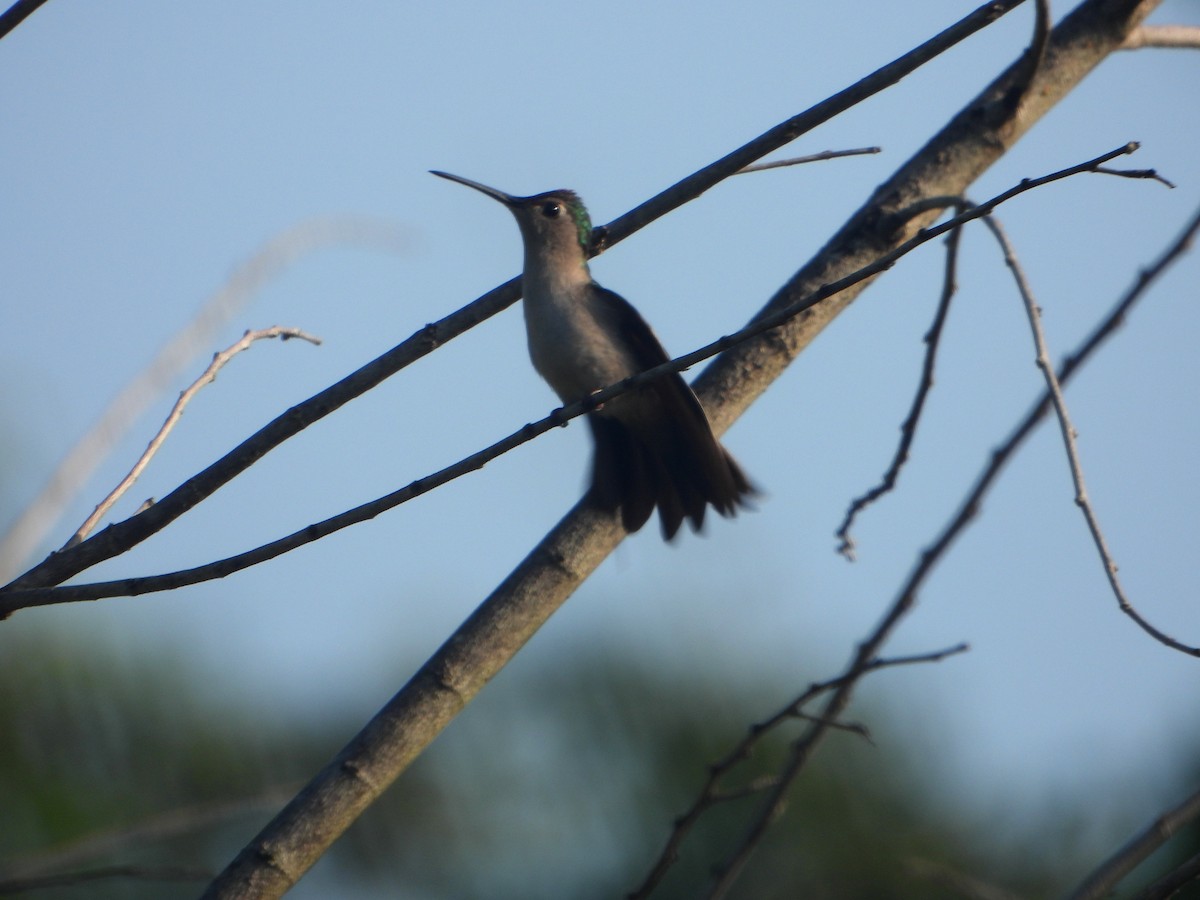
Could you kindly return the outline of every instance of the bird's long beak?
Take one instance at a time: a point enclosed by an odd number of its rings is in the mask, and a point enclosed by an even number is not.
[[[472,180],[442,171],[431,170],[431,174],[462,184],[475,189],[511,208],[519,198],[514,197],[499,190]]]

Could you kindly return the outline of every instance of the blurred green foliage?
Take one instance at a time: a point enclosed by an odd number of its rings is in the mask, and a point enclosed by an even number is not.
[[[692,803],[710,763],[726,755],[748,726],[787,701],[791,688],[713,671],[671,672],[626,656],[617,647],[598,647],[541,671],[506,672],[360,821],[293,893],[298,897],[604,898],[621,897],[640,883],[666,838],[674,818]],[[360,722],[327,722],[299,724],[213,696],[201,677],[169,659],[118,660],[76,639],[0,654],[0,880],[119,864],[215,872],[266,822],[291,791],[340,747]],[[976,896],[1048,896],[1059,894],[1095,862],[1072,852],[1062,821],[1037,823],[1022,847],[1000,847],[994,836],[932,800],[935,766],[914,765],[912,749],[897,746],[880,713],[860,710],[855,718],[889,735],[878,747],[852,732],[834,732],[798,782],[789,805],[731,894],[738,898],[950,898]],[[655,898],[701,896],[710,870],[738,842],[759,800],[751,795],[708,811]],[[195,897],[203,881],[121,877],[29,892],[40,899]],[[774,771],[798,725],[765,741],[729,788]]]

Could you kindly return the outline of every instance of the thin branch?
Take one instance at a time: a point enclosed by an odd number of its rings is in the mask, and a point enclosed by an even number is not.
[[[941,336],[952,299],[957,289],[957,269],[958,253],[962,230],[956,228],[946,239],[946,260],[942,291],[931,326],[922,339],[926,346],[920,381],[908,414],[901,426],[901,437],[890,465],[879,483],[853,501],[835,535],[840,541],[838,551],[850,561],[855,561],[855,543],[850,531],[858,514],[880,497],[894,489],[901,469],[909,458],[909,453],[925,403],[934,383],[934,369]],[[960,200],[960,210],[966,206]]]
[[[75,545],[87,537],[106,513],[137,480],[161,447],[183,414],[186,407],[201,389],[214,381],[218,372],[237,354],[247,349],[257,340],[279,338],[284,341],[291,339],[300,339],[319,346],[320,339],[299,329],[280,326],[273,326],[268,328],[256,330],[247,330],[239,340],[224,350],[215,354],[210,364],[197,380],[182,392],[159,430],[151,440],[143,453],[126,476],[101,502],[68,542],[64,549]]]
[[[1158,816],[1099,866],[1077,887],[1067,896],[1067,900],[1098,900],[1109,895],[1118,883],[1182,828],[1200,818],[1200,790],[1197,790],[1179,804]]]
[[[1100,173],[1134,179],[1149,179],[1157,181],[1171,189],[1176,188],[1175,184],[1159,174],[1156,170],[1152,169],[1121,170],[1103,167],[1096,170]]]
[[[875,630],[861,643],[820,713],[822,717],[837,719],[849,704],[858,680],[901,621],[915,605],[919,593],[930,574],[978,513],[981,503],[1003,469],[1051,407],[1051,397],[1044,393],[992,455],[955,513],[930,546],[925,549]],[[1078,348],[1065,359],[1057,374],[1059,384],[1066,384],[1086,361],[1121,327],[1129,313],[1161,274],[1186,252],[1200,228],[1199,210],[1176,239],[1152,265],[1140,272],[1134,283]],[[710,896],[717,897],[726,892],[783,806],[786,792],[828,731],[824,726],[815,723],[793,747],[791,757],[780,774],[779,784],[767,798],[742,843],[719,870]],[[1163,635],[1165,643],[1190,655],[1200,656],[1200,650],[1183,645]]]
[[[983,4],[953,25],[847,88],[773,128],[749,143],[684,179],[595,232],[593,242],[598,252],[618,242],[663,214],[695,198],[716,184],[827,121],[896,83],[963,40],[998,20],[1021,4],[1026,0],[993,0]],[[659,205],[668,207],[660,212]]]
[[[158,575],[52,588],[23,588],[24,577],[0,591],[0,620],[21,608],[158,592],[220,578],[267,561],[350,526],[368,520],[470,472],[476,471],[498,456],[570,420],[591,411],[615,397],[666,374],[680,371],[780,326],[823,301],[892,267],[898,260],[920,246],[985,215],[1003,203],[1029,191],[1072,176],[1096,171],[1098,167],[1116,157],[1137,151],[1137,143],[1129,143],[1090,160],[1038,178],[1026,179],[981,205],[970,208],[936,226],[918,231],[913,237],[861,269],[824,286],[788,307],[760,318],[738,332],[720,338],[703,347],[592,394],[581,401],[559,408],[539,421],[530,423],[486,448],[398,490],[243,553],[189,569]],[[161,502],[144,513],[109,528],[91,540],[97,540],[117,528],[152,514]],[[189,481],[166,499],[187,487]]]
[[[739,170],[736,174],[744,174],[832,159],[858,155],[877,154],[883,152],[879,146],[834,151],[829,150],[803,156],[749,165]]]
[[[0,582],[12,579],[58,521],[67,505],[76,497],[87,480],[152,401],[191,366],[195,358],[211,347],[217,332],[270,280],[302,257],[324,247],[345,243],[402,252],[412,243],[406,230],[386,221],[354,216],[319,218],[302,222],[271,238],[235,269],[228,279],[204,302],[194,317],[161,347],[153,360],[118,392],[94,423],[61,460],[44,487],[0,538]],[[51,557],[73,559],[74,552]]]
[[[1200,26],[1174,25],[1143,25],[1130,33],[1119,49],[1128,50],[1147,48],[1167,48],[1200,49]]]
[[[1142,628],[1157,639],[1170,644],[1163,634],[1152,626],[1138,613],[1129,600],[1118,578],[1118,567],[1109,548],[1087,490],[1077,445],[1078,432],[1071,421],[1062,389],[1055,374],[1041,322],[1040,309],[1012,245],[999,221],[991,215],[983,220],[999,243],[1004,255],[1004,260],[1013,275],[1026,310],[1036,350],[1036,364],[1044,376],[1060,429],[1075,490],[1075,502],[1083,514],[1111,588],[1120,608],[1128,614]]]
[[[0,40],[6,36],[42,5],[47,0],[18,0],[0,16]]]
[[[28,588],[58,584],[94,565],[129,550],[208,497],[283,442],[428,353],[519,300],[519,279],[513,278],[440,321],[427,325],[407,340],[350,375],[269,423],[212,465],[183,484],[145,512],[102,531],[68,551],[53,555],[17,579],[13,585]],[[946,30],[839,93],[776,126],[730,154],[687,177],[594,233],[595,253],[610,246],[694,198],[736,172],[869,97],[879,93],[976,32],[998,20],[1024,0],[991,0]]]
[[[850,672],[835,678],[811,684],[806,690],[769,718],[750,727],[745,735],[728,754],[709,767],[708,777],[692,805],[674,821],[674,827],[658,857],[640,885],[627,895],[628,900],[643,900],[653,892],[677,860],[683,842],[705,812],[718,804],[764,790],[778,788],[778,777],[755,779],[755,791],[723,789],[722,782],[736,766],[749,758],[762,740],[782,724],[803,716],[802,708],[821,695],[844,684]],[[965,643],[930,653],[891,659],[877,659],[870,662],[858,675],[893,667],[928,662],[936,662],[969,650]],[[822,727],[836,727],[839,723],[822,720]]]

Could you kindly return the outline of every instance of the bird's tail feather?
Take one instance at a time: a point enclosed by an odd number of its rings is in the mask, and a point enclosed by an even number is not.
[[[659,420],[649,431],[633,428],[622,420],[595,412],[588,417],[594,440],[593,476],[589,494],[594,505],[611,512],[619,510],[625,530],[635,532],[643,526],[657,506],[665,539],[672,540],[686,518],[694,531],[701,531],[707,506],[711,505],[723,516],[733,516],[755,490],[740,467],[715,438],[704,419],[702,429],[680,424],[679,420]]]

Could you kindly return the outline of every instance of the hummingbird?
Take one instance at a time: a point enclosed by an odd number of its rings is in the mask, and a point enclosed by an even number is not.
[[[529,196],[514,196],[475,181],[441,171],[431,173],[472,188],[503,204],[515,217],[524,242],[523,305],[529,353],[534,367],[565,404],[574,403],[601,389],[671,360],[650,327],[627,300],[594,282],[587,264],[593,224],[579,195],[565,188]],[[708,505],[725,517],[733,516],[755,490],[741,468],[715,437],[701,404],[679,373],[669,373],[608,401],[587,415],[594,446],[591,480],[587,496],[592,505],[619,517],[627,533],[641,529],[657,506],[664,539],[673,540],[685,518],[696,533],[701,530]]]

